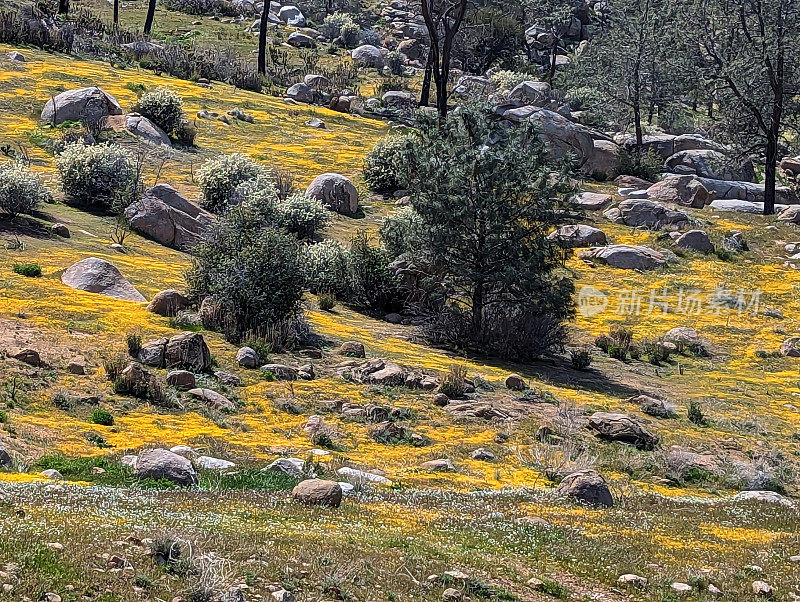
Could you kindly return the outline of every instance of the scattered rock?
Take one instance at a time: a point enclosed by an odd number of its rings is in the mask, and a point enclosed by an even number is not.
[[[700,230],[690,230],[685,233],[675,240],[675,245],[682,248],[706,254],[713,253],[715,249],[713,244],[706,233]]]
[[[456,467],[450,459],[437,459],[424,462],[420,464],[420,468],[435,472],[456,472]]]
[[[220,370],[214,372],[215,378],[223,384],[230,387],[237,387],[241,386],[241,379],[237,376],[228,372]]]
[[[278,18],[289,26],[296,27],[306,27],[306,19],[301,10],[297,6],[287,5],[280,8],[277,13]]]
[[[280,380],[297,380],[300,372],[295,368],[282,364],[273,363],[260,366],[261,371],[270,373]]]
[[[505,385],[508,389],[516,391],[523,391],[528,389],[528,385],[524,379],[520,375],[513,373],[507,377],[505,381]]]
[[[160,292],[155,295],[147,307],[147,310],[158,315],[170,317],[177,315],[178,312],[184,310],[189,307],[189,300],[179,292],[173,289],[168,289]]]
[[[132,113],[127,115],[121,116],[121,120],[124,124],[124,129],[147,142],[160,146],[171,147],[172,144],[167,134],[157,125],[149,119],[137,113]]]
[[[97,87],[86,87],[88,88],[75,89],[62,92],[47,101],[41,115],[41,120],[56,125],[60,124],[66,121],[81,122],[93,122],[98,123],[110,115],[121,115],[123,111],[116,99]]]
[[[628,398],[625,403],[637,404],[643,413],[659,418],[672,418],[677,414],[674,406],[663,400],[658,399],[644,394]]]
[[[785,356],[790,357],[800,357],[800,337],[791,337],[785,340],[784,340],[780,347],[780,353]]]
[[[454,588],[446,588],[442,594],[442,599],[447,601],[454,602],[462,599],[462,593],[458,590]]]
[[[39,352],[33,349],[27,348],[14,353],[11,357],[23,363],[36,367],[42,366],[43,364]]]
[[[443,407],[447,405],[450,401],[447,395],[443,393],[438,393],[434,395],[433,400],[434,405],[439,407]]]
[[[141,348],[138,354],[137,359],[144,365],[160,368],[164,366],[164,352],[169,339],[163,338],[145,343]]]
[[[317,97],[316,93],[308,86],[304,83],[300,82],[289,87],[286,92],[286,97],[301,103],[310,104],[314,102]]]
[[[195,375],[191,372],[184,370],[173,370],[168,373],[166,379],[167,384],[179,390],[187,390],[194,389],[196,385]]]
[[[188,394],[200,400],[210,407],[218,411],[229,413],[236,412],[236,405],[226,397],[219,393],[210,389],[204,388],[193,388],[188,391]]]
[[[604,209],[613,202],[612,196],[608,194],[604,194],[588,192],[584,192],[577,195],[574,203],[578,208],[589,211],[595,211]]]
[[[491,461],[495,459],[495,454],[488,450],[483,448],[478,448],[470,453],[470,456],[472,459],[484,461]]]
[[[733,501],[750,501],[752,500],[765,503],[779,504],[789,507],[795,507],[795,502],[791,499],[772,491],[742,491],[733,496]]]
[[[302,459],[296,458],[278,458],[262,470],[265,471],[276,471],[281,472],[293,478],[301,479],[307,476],[305,463]]]
[[[757,580],[752,583],[751,588],[754,595],[761,597],[771,598],[773,595],[773,588],[769,584],[761,580]]]
[[[119,270],[108,261],[94,257],[89,257],[74,264],[65,270],[61,277],[61,281],[66,285],[74,289],[105,295],[115,298],[139,302],[146,301],[145,297],[135,289],[131,283],[124,278]]]
[[[164,449],[157,448],[145,451],[139,455],[134,468],[134,476],[141,479],[151,479],[155,480],[166,479],[182,486],[196,485],[198,481],[196,472],[190,461],[183,457]]]
[[[618,583],[623,585],[632,586],[640,588],[645,588],[648,584],[648,580],[645,578],[635,574],[625,574],[621,575],[618,579]]]
[[[166,346],[164,359],[166,369],[176,368],[189,370],[195,372],[206,372],[212,368],[210,351],[202,335],[194,332],[184,332],[170,338]]]
[[[339,483],[332,481],[316,479],[311,479],[300,482],[292,491],[292,498],[299,503],[307,505],[317,505],[336,508],[340,506],[343,492]]]
[[[339,350],[339,354],[350,357],[359,358],[365,358],[365,348],[363,344],[359,342],[353,341],[349,341],[342,344]]]
[[[384,476],[351,468],[352,467],[341,467],[336,471],[339,476],[356,485],[360,485],[364,483],[374,483],[388,485],[392,484],[391,480]]]
[[[679,230],[689,225],[689,216],[681,211],[670,209],[656,202],[648,200],[631,198],[622,201],[616,209],[608,210],[604,215],[613,222],[621,223],[633,227],[642,227],[654,230],[660,229]]]
[[[589,250],[580,252],[578,256],[582,259],[594,260],[621,269],[650,270],[666,267],[667,260],[664,254],[645,246],[617,245],[612,245],[605,247],[595,247]]]
[[[593,470],[585,470],[573,473],[564,478],[556,489],[556,493],[560,495],[569,497],[592,506],[613,508],[614,503],[609,489],[603,477]]]
[[[17,51],[13,51],[8,54],[8,58],[10,61],[17,62],[26,62],[26,61],[25,57],[19,52]]]
[[[229,470],[235,468],[236,464],[227,460],[206,456],[200,456],[195,460],[195,464],[200,468],[208,470],[214,470],[218,471]]]
[[[63,480],[63,476],[60,472],[55,469],[48,469],[41,472],[41,475],[49,479],[56,480]]]
[[[61,223],[55,223],[51,228],[52,234],[65,238],[70,238],[71,234],[69,228],[65,224]]]
[[[290,34],[287,40],[287,43],[292,46],[298,48],[304,48],[309,49],[317,47],[316,40],[311,37],[298,31],[295,31]]]
[[[595,245],[603,245],[607,244],[607,238],[605,233],[600,229],[587,225],[579,224],[577,225],[569,225],[563,226],[548,235],[548,239],[556,241],[562,246],[571,248],[580,247],[589,247]]]
[[[363,45],[352,50],[351,55],[353,60],[357,65],[370,68],[383,69],[385,63],[383,55],[380,49],[371,45]]]
[[[346,214],[356,214],[359,208],[358,191],[350,179],[344,176],[333,173],[325,173],[316,177],[306,190],[306,196],[317,199],[329,208],[339,213]]]
[[[588,422],[589,428],[597,432],[599,437],[606,440],[630,444],[640,449],[651,450],[658,444],[659,438],[642,427],[636,420],[624,414],[616,413],[597,412],[591,415]]]
[[[75,375],[85,375],[86,371],[85,358],[82,356],[77,356],[70,361],[67,368],[68,372]]]
[[[239,349],[236,356],[236,361],[239,366],[250,369],[255,369],[260,364],[260,359],[257,352],[250,347],[245,346]]]
[[[693,590],[692,586],[685,583],[679,582],[672,582],[671,587],[672,591],[679,595],[684,595],[689,593]]]
[[[274,602],[295,602],[295,596],[290,592],[284,589],[279,589],[271,593],[271,597]]]

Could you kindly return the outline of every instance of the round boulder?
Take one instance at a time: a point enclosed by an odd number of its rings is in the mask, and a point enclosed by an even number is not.
[[[338,482],[318,479],[311,479],[300,482],[292,491],[292,499],[304,505],[313,505],[331,507],[336,508],[340,506],[342,498],[342,488]]]
[[[306,190],[306,196],[317,199],[325,205],[338,213],[355,214],[358,210],[359,206],[358,191],[350,179],[344,176],[333,173],[326,173],[316,177]]]
[[[80,89],[69,90],[61,93],[50,99],[45,105],[41,115],[41,120],[57,125],[66,121],[85,122],[83,121],[99,122],[111,115],[119,115],[123,113],[121,107],[115,98],[97,87],[89,87]]]
[[[190,461],[185,458],[165,449],[151,449],[143,452],[139,455],[135,465],[134,474],[137,478],[158,480],[165,479],[182,486],[196,485],[198,481],[196,472]]]
[[[236,360],[238,365],[245,368],[254,369],[259,366],[260,363],[258,353],[250,347],[242,347],[237,351]]]
[[[156,294],[148,306],[146,310],[162,316],[174,316],[180,311],[186,309],[189,305],[189,300],[179,292],[173,289],[167,289]]]
[[[363,45],[358,47],[351,52],[351,56],[354,62],[360,66],[382,69],[384,66],[384,58],[380,49],[372,45]]]
[[[603,477],[593,470],[586,470],[573,473],[564,478],[557,488],[556,493],[563,496],[569,497],[592,506],[609,508],[614,506],[613,498],[610,491]]]

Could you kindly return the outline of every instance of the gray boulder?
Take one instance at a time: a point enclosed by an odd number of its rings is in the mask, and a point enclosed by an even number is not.
[[[504,109],[497,109],[503,118],[514,123],[521,123],[528,120],[536,124],[539,137],[547,144],[550,151],[555,158],[562,158],[568,155],[572,156],[579,166],[583,166],[594,154],[594,141],[590,130],[584,126],[572,122],[555,112],[532,106],[525,106],[520,108]]]
[[[278,18],[286,24],[286,25],[296,27],[305,27],[306,23],[306,19],[301,10],[295,6],[288,5],[280,8],[277,14]]]
[[[94,257],[89,257],[74,264],[65,270],[61,277],[62,283],[74,289],[100,294],[114,298],[140,302],[147,300],[130,282],[126,280],[118,269],[108,261]]]
[[[212,368],[210,351],[201,334],[193,332],[184,332],[170,338],[165,349],[165,365],[167,369],[185,369],[194,372],[206,372]]]
[[[173,187],[166,184],[157,184],[148,190],[141,198],[130,205],[125,211],[125,215],[133,229],[163,245],[187,252],[202,240],[215,218],[210,214],[178,193]]]
[[[553,97],[552,88],[547,82],[531,81],[524,81],[513,88],[509,94],[509,100],[518,102],[523,105],[543,107],[548,106]]]
[[[576,225],[566,225],[553,232],[548,235],[548,239],[558,242],[561,246],[573,248],[578,247],[586,247],[603,245],[607,244],[607,238],[604,232],[597,228],[587,225],[580,224]]]
[[[589,192],[584,192],[577,195],[574,201],[575,206],[583,210],[590,210],[592,211],[605,209],[609,205],[611,204],[613,199],[610,194],[605,194]]]
[[[701,208],[710,203],[714,198],[714,193],[710,192],[697,177],[690,175],[681,175],[669,174],[660,181],[647,188],[647,197],[651,200],[697,208]]]
[[[168,373],[166,379],[167,384],[179,390],[189,390],[195,388],[196,384],[195,375],[191,372],[184,370],[173,370]]]
[[[386,106],[398,108],[409,108],[414,106],[416,102],[412,94],[402,91],[388,91],[382,96],[381,100]]]
[[[170,139],[163,130],[149,119],[137,113],[132,113],[125,116],[125,129],[132,134],[141,138],[153,144],[170,147],[172,146]]]
[[[724,146],[705,137],[698,134],[684,134],[676,136],[673,140],[673,152],[678,153],[686,151],[699,150],[712,150],[722,153],[726,150]]]
[[[315,48],[317,45],[316,40],[310,36],[300,32],[296,31],[290,34],[287,40],[287,43],[292,46],[298,48],[304,48],[308,49]]]
[[[0,467],[9,468],[13,467],[13,461],[10,455],[0,443]]]
[[[585,504],[596,507],[604,507],[608,508],[613,507],[614,503],[613,498],[604,478],[593,470],[585,470],[570,474],[564,478],[556,489],[556,493],[562,496],[569,497]]]
[[[142,364],[153,367],[160,368],[164,366],[164,354],[168,339],[164,338],[151,341],[144,344],[139,351],[137,358]]]
[[[167,289],[156,294],[147,307],[147,310],[158,315],[170,317],[175,315],[182,310],[185,310],[190,304],[188,299],[178,291],[173,289]]]
[[[143,452],[139,455],[134,468],[134,476],[141,479],[151,479],[155,480],[166,479],[182,486],[189,486],[198,484],[197,473],[189,460],[165,449],[151,449]]]
[[[698,176],[715,180],[738,181],[751,182],[756,174],[752,162],[746,161],[738,164],[724,154],[715,150],[685,150],[676,153],[669,157],[665,163],[666,167],[677,173],[693,173]]]
[[[635,396],[626,400],[626,403],[631,403],[639,406],[640,410],[644,413],[659,418],[670,418],[675,416],[675,407],[666,401],[642,394],[642,395]]]
[[[26,62],[24,55],[17,51],[12,51],[7,55],[9,60],[13,62]]]
[[[259,357],[257,352],[250,347],[242,347],[237,351],[236,360],[238,365],[245,368],[254,369],[259,366]]]
[[[369,45],[363,45],[352,50],[351,55],[354,62],[359,66],[379,69],[383,69],[385,63],[383,55],[380,49],[375,46]]]
[[[200,456],[196,458],[195,463],[198,467],[206,470],[223,471],[232,469],[236,467],[235,463],[230,461],[209,456]]]
[[[642,246],[620,245],[612,245],[605,247],[597,247],[580,253],[579,258],[593,260],[621,269],[651,270],[664,267],[667,262],[664,255],[648,247]]]
[[[302,82],[300,82],[291,86],[287,89],[286,96],[289,98],[301,103],[312,104],[315,100],[316,96],[314,91],[309,86]]]
[[[585,163],[582,168],[583,172],[592,178],[601,181],[609,180],[613,178],[617,170],[619,162],[621,149],[617,144],[611,141],[600,139],[593,142],[594,150],[592,154]]]
[[[350,179],[339,174],[331,173],[325,173],[316,177],[308,187],[305,194],[309,197],[317,199],[329,208],[339,213],[354,214],[358,211],[359,205],[358,191]]]
[[[642,199],[626,199],[619,204],[618,208],[607,211],[604,215],[612,221],[634,227],[642,227],[654,230],[659,229],[678,230],[689,225],[689,216],[681,211],[671,209],[653,201]]]
[[[78,88],[60,93],[46,103],[41,115],[41,120],[57,125],[66,121],[85,122],[100,122],[105,118],[111,115],[120,115],[124,112],[115,98],[97,87]]]
[[[588,427],[595,431],[601,439],[629,444],[644,450],[651,450],[658,444],[659,438],[648,431],[634,419],[624,414],[616,413],[596,412],[589,417]]]
[[[326,90],[332,88],[332,83],[327,76],[315,74],[306,74],[303,83],[311,89],[313,90],[320,91]]]
[[[261,471],[274,471],[281,472],[293,478],[301,479],[307,476],[305,472],[306,468],[305,462],[301,459],[297,458],[278,458]]]
[[[706,254],[714,252],[715,248],[707,234],[701,230],[691,230],[678,237],[675,241],[675,245],[684,249],[695,251]]]
[[[187,391],[190,396],[202,402],[209,407],[220,412],[231,413],[236,412],[236,405],[226,397],[219,393],[210,389],[204,388],[194,388]]]

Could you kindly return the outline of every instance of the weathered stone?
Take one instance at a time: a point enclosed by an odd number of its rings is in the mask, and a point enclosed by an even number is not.
[[[305,462],[298,458],[278,458],[262,470],[265,471],[274,471],[281,472],[291,477],[300,479],[306,477],[306,469]]]
[[[365,357],[365,348],[363,344],[359,342],[353,341],[347,341],[342,344],[338,352],[342,355],[350,357],[363,358]]]
[[[455,472],[456,468],[450,459],[437,459],[424,462],[420,464],[420,468],[435,472]]]
[[[260,371],[268,372],[274,375],[278,380],[297,380],[299,371],[295,368],[282,364],[273,363],[260,366]]]
[[[206,456],[200,456],[196,458],[195,463],[197,467],[207,470],[222,471],[232,469],[236,467],[235,463],[227,460]]]
[[[359,208],[358,192],[352,181],[344,176],[333,173],[325,173],[316,177],[306,190],[306,196],[319,200],[325,205],[338,213],[355,214]]]
[[[188,391],[188,394],[201,401],[209,407],[218,411],[229,413],[235,412],[236,408],[236,405],[226,397],[219,393],[210,389],[204,388],[193,388]]]
[[[147,310],[162,316],[175,316],[179,311],[184,310],[189,307],[189,300],[179,292],[173,289],[167,289],[156,294],[147,307]]]
[[[624,245],[612,245],[605,247],[597,247],[579,253],[579,258],[594,260],[621,269],[650,270],[661,268],[666,265],[666,256],[648,247]]]
[[[713,244],[706,233],[701,230],[690,230],[685,233],[675,240],[675,245],[682,248],[706,254],[713,253],[715,249]]]
[[[289,87],[286,92],[287,97],[298,102],[309,104],[313,103],[317,97],[314,91],[304,83],[300,82]]]
[[[585,470],[570,474],[562,480],[556,490],[557,494],[569,497],[592,506],[603,507],[613,507],[614,503],[609,489],[603,477],[593,470]]]
[[[595,412],[589,419],[588,425],[590,429],[596,431],[599,437],[606,440],[630,444],[640,449],[651,450],[658,444],[659,438],[648,431],[632,418],[620,413]]]
[[[292,499],[302,504],[309,505],[316,505],[336,508],[340,506],[342,498],[342,489],[338,482],[316,479],[311,479],[300,482],[292,491]]]
[[[563,226],[548,235],[548,239],[557,241],[560,245],[571,248],[580,247],[586,247],[598,245],[605,245],[607,242],[606,234],[601,230],[588,225],[580,224]]]
[[[98,123],[110,115],[122,115],[122,109],[114,97],[97,87],[89,87],[85,88],[69,90],[58,94],[46,102],[40,120],[58,125],[66,121]]]
[[[689,216],[681,211],[673,210],[653,201],[641,199],[626,199],[618,205],[619,218],[612,220],[634,227],[642,227],[650,229],[660,229],[675,230],[683,228],[689,224]]]
[[[362,45],[351,51],[351,57],[356,65],[372,68],[383,69],[385,63],[383,55],[380,49],[371,45]]]
[[[506,378],[505,383],[506,387],[512,390],[517,391],[523,391],[529,388],[526,382],[519,374],[513,373]]]
[[[115,266],[106,260],[93,257],[89,257],[74,264],[65,270],[61,277],[61,281],[66,285],[74,289],[90,292],[121,299],[139,302],[146,301],[145,297],[135,289],[131,283],[126,280]]]
[[[613,201],[612,196],[608,194],[604,194],[588,192],[584,192],[577,195],[574,203],[578,208],[589,211],[603,210]]]
[[[211,356],[210,351],[201,334],[192,332],[184,332],[170,338],[165,349],[165,366],[169,369],[177,368],[189,370],[195,372],[204,372],[211,369]]]
[[[236,356],[236,361],[239,366],[250,369],[255,369],[260,364],[260,359],[257,352],[250,347],[245,346],[239,349]]]
[[[18,351],[12,354],[11,357],[19,361],[32,366],[38,367],[43,365],[39,352],[33,349],[27,348]]]
[[[162,338],[145,343],[141,348],[137,356],[138,361],[145,365],[153,367],[160,368],[164,366],[164,354],[168,339]]]
[[[183,457],[164,449],[153,449],[142,452],[138,457],[134,470],[134,476],[141,479],[151,479],[155,480],[166,479],[182,486],[196,485],[198,481],[196,472],[190,461]]]
[[[196,385],[195,375],[191,372],[184,370],[173,370],[167,374],[166,380],[167,384],[180,390],[187,390],[194,389]]]

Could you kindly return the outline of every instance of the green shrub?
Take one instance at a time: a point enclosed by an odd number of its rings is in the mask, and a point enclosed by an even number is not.
[[[13,266],[13,271],[18,274],[29,277],[39,277],[43,274],[40,265],[37,263],[15,263]]]
[[[126,343],[128,350],[129,355],[133,357],[137,357],[142,347],[142,339],[141,335],[137,332],[133,332],[126,335]]]
[[[404,188],[408,185],[407,176],[407,164],[408,158],[413,149],[413,138],[409,135],[393,135],[378,141],[370,152],[365,156],[363,172],[364,181],[371,190],[380,192]]]
[[[347,302],[355,306],[375,310],[387,310],[398,297],[399,289],[399,279],[389,267],[391,259],[385,249],[371,244],[366,233],[361,231],[351,239],[350,247],[347,253],[348,295]]]
[[[319,307],[322,311],[330,311],[337,305],[337,301],[336,296],[330,293],[320,293],[318,297],[318,301]]]
[[[337,12],[325,17],[319,30],[326,40],[334,41],[341,36],[343,26],[355,23],[348,13]]]
[[[415,249],[423,233],[424,224],[418,213],[410,205],[399,209],[393,214],[384,220],[379,232],[382,243],[391,257],[396,258]]]
[[[439,392],[445,394],[449,398],[454,399],[462,397],[467,392],[467,381],[466,383],[467,369],[465,365],[451,365],[441,381],[439,388]]]
[[[275,228],[271,222],[273,215],[258,204],[244,203],[233,207],[211,227],[208,239],[194,248],[195,256],[193,265],[186,277],[191,296],[200,300],[211,299],[224,323],[217,324],[229,335],[260,331],[298,313],[305,283],[301,249],[296,239]]]
[[[106,426],[113,426],[115,421],[113,415],[108,411],[104,409],[95,409],[92,413],[91,418],[91,422],[95,424]]]
[[[30,214],[42,203],[48,202],[52,199],[49,191],[41,182],[38,176],[21,163],[9,162],[0,166],[0,210],[14,217],[20,214]]]
[[[663,159],[657,153],[651,149],[641,155],[635,150],[621,150],[618,157],[618,161],[616,169],[616,174],[631,175],[652,182],[657,180],[660,175],[663,171],[664,163]]]
[[[306,266],[307,284],[312,293],[318,294],[325,293],[333,295],[339,299],[346,299],[349,295],[348,283],[349,279],[348,272],[347,248],[338,241],[330,240],[325,240],[319,243],[309,246],[306,253]]]
[[[405,72],[405,61],[406,57],[400,52],[395,50],[390,52],[386,55],[386,63],[392,75],[403,75]]]
[[[182,120],[172,133],[172,135],[175,141],[186,146],[194,146],[195,141],[198,131],[194,122],[187,120]]]
[[[337,43],[343,47],[348,49],[355,48],[359,43],[361,35],[361,28],[355,23],[351,21],[342,25],[338,39],[337,38]]]
[[[495,85],[496,85],[498,90],[502,90],[509,91],[516,87],[520,83],[531,80],[532,76],[529,74],[508,70],[496,70],[489,76],[489,80]]]
[[[78,143],[68,145],[56,159],[56,164],[60,174],[62,189],[69,200],[78,204],[87,206],[96,205],[109,207],[117,201],[132,197],[137,187],[137,171],[131,156],[123,149],[110,143],[88,146]]]
[[[301,239],[313,239],[325,229],[330,220],[330,213],[318,199],[311,198],[304,195],[295,194],[279,204],[278,208],[281,224],[286,230]]]
[[[159,87],[143,93],[132,107],[132,111],[140,114],[149,119],[169,135],[172,135],[184,120],[183,107],[183,101],[177,93],[165,87]]]
[[[584,348],[570,349],[570,357],[573,368],[580,371],[587,370],[590,366],[592,362],[592,356],[591,351],[585,347]]]
[[[245,182],[255,180],[261,176],[263,178],[268,176],[265,168],[247,156],[239,153],[223,155],[207,160],[198,172],[197,179],[202,196],[203,207],[212,211],[219,212],[226,209],[238,187]],[[239,194],[243,194],[241,188]]]
[[[699,426],[707,426],[707,419],[704,414],[701,407],[700,403],[695,400],[691,400],[689,404],[688,411],[688,419],[693,423]]]

